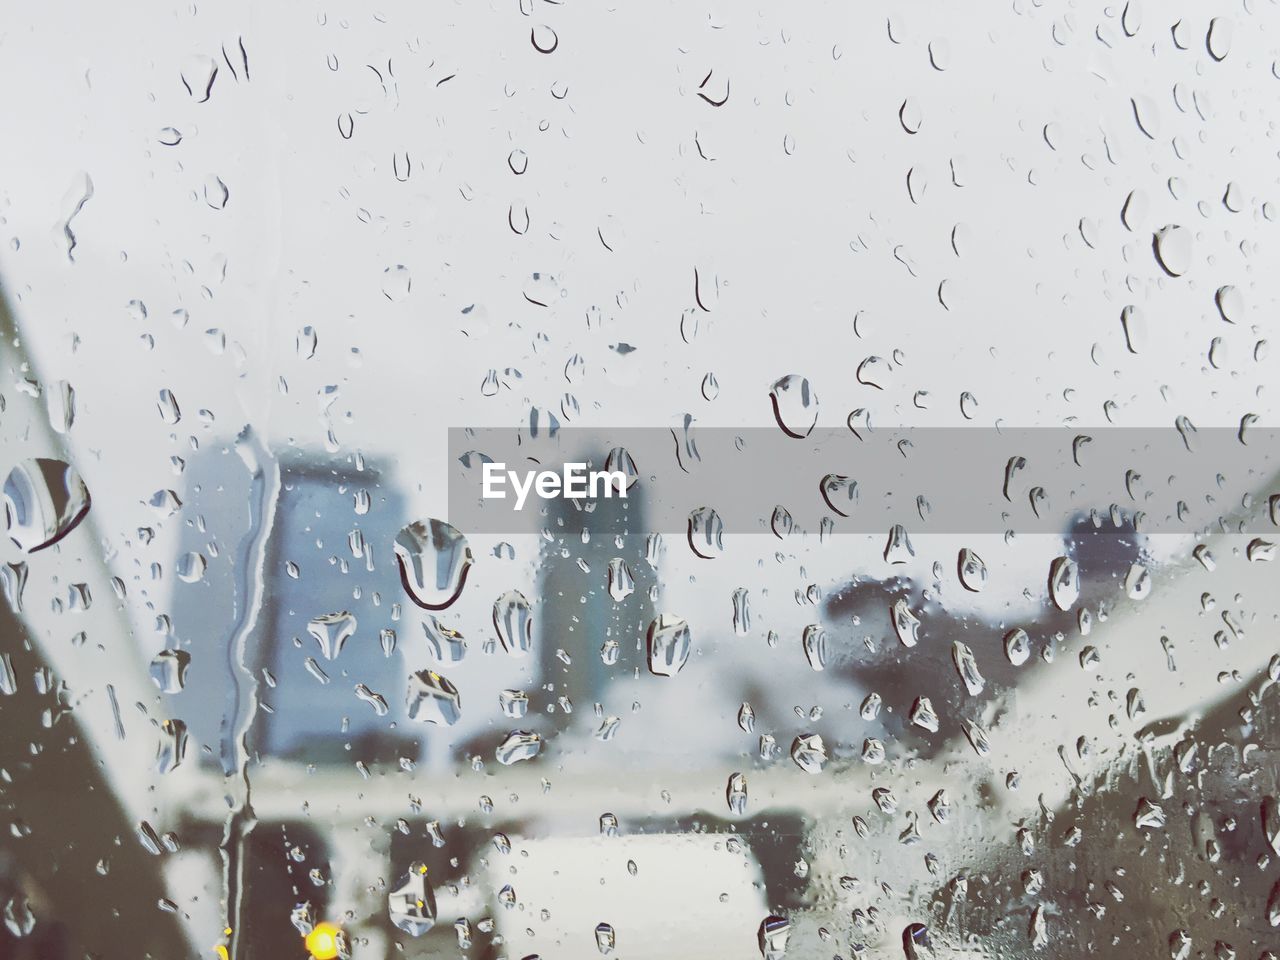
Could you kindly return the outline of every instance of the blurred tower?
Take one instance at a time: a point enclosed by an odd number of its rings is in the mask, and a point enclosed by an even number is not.
[[[555,707],[543,720],[547,733],[572,729],[594,732],[601,726],[593,705],[601,703],[603,715],[622,715],[627,704],[610,702],[610,685],[645,669],[644,634],[655,613],[650,593],[658,578],[646,557],[647,541],[645,487],[642,481],[629,488],[627,496],[578,501],[559,498],[549,501],[547,526],[554,538],[544,544],[540,567],[538,616],[539,708]],[[615,600],[629,580],[631,589],[625,597]],[[616,651],[616,661],[609,663],[606,647]],[[572,713],[565,711],[564,702],[571,704]],[[611,595],[611,565],[614,591]]]
[[[360,469],[299,453],[280,461],[280,483],[265,551],[263,602],[245,653],[245,666],[253,675],[259,707],[250,729],[250,750],[269,756],[349,765],[360,759],[370,763],[416,755],[414,741],[397,738],[388,728],[404,714],[405,669],[398,651],[385,652],[380,636],[384,629],[396,629],[394,609],[402,595],[391,546],[403,513],[401,495],[381,483],[376,467]],[[193,509],[217,523],[209,529],[186,528],[178,545],[179,556],[217,544],[222,559],[212,558],[202,579],[194,583],[175,582],[171,599],[174,635],[167,644],[190,652],[192,682],[176,697],[196,742],[211,746],[228,736],[227,726],[246,694],[230,636],[245,613],[237,607],[253,594],[246,579],[253,575],[245,547],[251,535],[255,479],[240,458],[224,449],[200,453],[186,468],[201,483],[186,493]],[[331,661],[307,627],[316,617],[348,612],[356,627]],[[386,714],[356,694],[358,683],[385,700]]]

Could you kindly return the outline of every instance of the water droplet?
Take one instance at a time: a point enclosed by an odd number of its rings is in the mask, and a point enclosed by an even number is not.
[[[988,736],[985,730],[975,722],[966,719],[961,722],[962,729],[974,752],[980,757],[985,757],[990,754],[991,748]]]
[[[528,654],[532,648],[532,636],[533,618],[530,603],[522,593],[516,590],[511,590],[499,597],[493,605],[492,620],[503,650],[511,656],[522,657]]]
[[[515,763],[532,759],[539,754],[543,743],[542,738],[538,734],[527,731],[517,730],[510,733],[498,747],[496,753],[496,759],[504,765],[511,765]]]
[[[823,499],[827,505],[833,512],[842,517],[849,517],[857,504],[859,495],[857,482],[846,476],[831,474],[826,474],[820,482],[819,489]]]
[[[904,526],[896,523],[889,532],[883,554],[886,562],[890,564],[901,564],[906,563],[916,555],[908,534]]]
[[[188,740],[187,725],[183,720],[172,719],[161,722],[155,764],[156,771],[161,774],[168,774],[181,765],[185,757]]]
[[[16,938],[24,938],[28,936],[34,931],[37,921],[25,896],[17,895],[12,897],[6,902],[3,913],[5,928]],[[26,952],[19,949],[19,953]]]
[[[205,55],[192,55],[185,60],[180,70],[180,79],[188,94],[198,103],[208,102],[212,88],[218,72],[218,63],[212,58]]]
[[[1126,36],[1133,37],[1138,33],[1142,23],[1142,6],[1135,0],[1130,0],[1124,6],[1121,16],[1121,25]]]
[[[175,566],[176,574],[181,581],[188,583],[194,583],[200,581],[204,576],[207,566],[207,562],[202,554],[193,551],[186,553],[178,559]]]
[[[66,435],[74,424],[76,412],[75,392],[69,381],[61,380],[49,386],[45,394],[47,416],[51,427],[56,433]]]
[[[928,697],[917,697],[909,712],[909,719],[912,724],[928,731],[936,733],[940,727],[939,718]]]
[[[1246,201],[1243,191],[1239,184],[1234,181],[1230,181],[1224,193],[1222,202],[1225,208],[1233,213],[1237,213],[1244,209]]]
[[[1149,138],[1154,140],[1159,136],[1160,126],[1160,119],[1157,105],[1153,99],[1144,95],[1138,95],[1130,99],[1135,119],[1140,130]]]
[[[866,738],[863,743],[862,756],[863,762],[872,765],[878,765],[884,762],[886,755],[885,748],[883,742],[875,738]]]
[[[906,132],[913,135],[919,132],[922,124],[922,114],[918,103],[912,98],[907,98],[901,105],[899,111],[899,118],[901,125]]]
[[[317,642],[323,657],[331,662],[338,657],[344,644],[357,630],[357,620],[350,612],[343,611],[319,616],[309,621],[307,625],[307,631]]]
[[[1080,592],[1079,570],[1077,564],[1068,557],[1058,557],[1051,564],[1048,586],[1051,599],[1060,611],[1068,611],[1078,600]]]
[[[1130,353],[1137,354],[1145,348],[1147,343],[1147,326],[1145,314],[1139,307],[1132,305],[1126,305],[1121,312],[1121,321],[1127,349]]]
[[[402,264],[398,264],[384,268],[381,288],[385,297],[392,302],[400,302],[407,298],[411,290],[412,279],[410,270]]]
[[[792,374],[783,377],[775,382],[770,389],[770,397],[775,418],[780,428],[789,436],[799,439],[807,437],[816,424],[819,406],[817,395],[812,389],[808,380],[800,375]]]
[[[428,878],[428,868],[420,863],[413,863],[402,884],[388,895],[388,913],[393,924],[402,931],[414,937],[422,936],[435,926],[437,915],[436,903],[433,888]]]
[[[959,641],[953,641],[952,658],[955,667],[970,694],[975,696],[981,694],[985,686],[985,680],[979,671],[975,657],[971,648],[967,645]]]
[[[1280,856],[1280,803],[1274,795],[1265,795],[1261,807],[1261,821],[1265,840],[1274,854]]]
[[[987,567],[980,557],[969,548],[963,548],[960,552],[958,558],[958,576],[963,587],[970,592],[981,592],[986,584],[988,576]]]
[[[461,661],[465,657],[467,645],[461,633],[443,624],[433,616],[428,615],[422,627],[428,647],[436,660],[442,663],[453,663]]]
[[[1029,660],[1031,649],[1029,636],[1023,628],[1015,628],[1010,630],[1005,634],[1003,642],[1006,657],[1013,666],[1021,666]]]
[[[90,509],[91,501],[89,492],[78,472],[68,464],[57,459],[37,458],[23,461],[13,467],[4,483],[3,492],[8,533],[14,544],[27,553],[33,553],[53,545],[74,530]]]
[[[635,591],[635,583],[630,569],[623,558],[612,558],[609,562],[607,577],[608,590],[611,597],[615,602],[622,602]]]
[[[921,923],[912,923],[905,927],[902,936],[903,949],[906,960],[931,960],[934,956],[932,945],[926,925]]]
[[[1153,248],[1157,261],[1167,274],[1173,277],[1183,276],[1190,268],[1192,255],[1192,240],[1190,230],[1181,226],[1171,224],[1158,229],[1153,236]]]
[[[1136,828],[1141,829],[1164,829],[1166,825],[1166,815],[1162,808],[1145,797],[1141,797],[1133,815],[1133,821]]]
[[[1121,212],[1121,218],[1126,228],[1132,232],[1138,230],[1146,220],[1149,212],[1150,204],[1146,193],[1140,189],[1134,189],[1127,196]]]
[[[171,694],[180,692],[185,687],[187,669],[191,660],[190,654],[186,651],[174,649],[166,649],[157,654],[150,663],[149,671],[152,681],[162,692]]]
[[[518,719],[524,717],[527,713],[529,705],[529,697],[524,691],[512,689],[500,691],[499,698],[499,705],[505,716]]]
[[[229,199],[229,190],[226,184],[216,175],[210,174],[205,180],[202,188],[205,201],[210,208],[218,210],[224,209]]]
[[[1245,305],[1243,296],[1234,285],[1224,285],[1215,292],[1215,302],[1221,317],[1225,322],[1234,324],[1245,322]]]
[[[610,473],[621,472],[626,476],[625,490],[631,490],[639,480],[638,468],[630,453],[624,447],[615,447],[607,454],[604,470]]]
[[[703,559],[713,559],[723,554],[723,522],[715,509],[703,506],[696,509],[690,513],[687,525],[687,539],[690,547],[695,555]]]
[[[931,65],[938,71],[944,71],[949,68],[951,61],[951,50],[949,41],[945,38],[936,38],[928,42],[928,53]]]
[[[810,624],[803,629],[802,643],[805,655],[811,668],[815,671],[824,671],[827,658],[827,637],[825,631],[817,624]]]
[[[770,519],[770,526],[773,533],[780,539],[785,539],[792,531],[794,524],[793,518],[787,509],[778,504],[774,509]]]
[[[785,954],[790,933],[790,922],[785,918],[771,915],[761,922],[758,932],[758,944],[763,960],[782,960]]]
[[[13,613],[21,613],[23,609],[23,598],[29,572],[27,563],[22,561],[0,564],[0,587]]]
[[[751,614],[748,590],[744,588],[737,588],[732,595],[732,622],[735,635],[740,636],[746,636],[749,631],[751,622]]]
[[[918,641],[921,622],[910,609],[907,599],[901,598],[894,602],[891,608],[891,618],[895,632],[901,644],[906,647],[914,647]]]
[[[1246,558],[1252,562],[1269,562],[1274,560],[1277,552],[1275,543],[1259,538],[1255,538],[1246,546]]]
[[[889,362],[878,356],[868,356],[860,362],[854,374],[859,383],[880,390],[884,390],[889,381],[892,371]]]
[[[1273,886],[1269,896],[1266,908],[1266,913],[1268,924],[1273,927],[1280,926],[1280,879]],[[1261,960],[1267,960],[1267,955],[1265,954],[1258,959]],[[1270,954],[1270,958],[1274,958],[1274,954]]]
[[[1206,35],[1206,48],[1215,61],[1221,62],[1226,58],[1230,50],[1232,42],[1234,25],[1232,20],[1224,17],[1213,17],[1210,22]]]
[[[62,201],[62,207],[65,212],[61,225],[61,232],[69,262],[75,263],[75,250],[78,245],[78,238],[71,228],[71,224],[94,194],[93,182],[87,173],[81,171],[76,176]]]
[[[429,610],[441,610],[453,603],[461,593],[473,560],[466,538],[455,528],[444,521],[429,519],[411,524],[402,529],[394,540],[394,551],[403,585],[410,598],[419,606]]]
[[[175,395],[169,389],[162,389],[159,394],[157,409],[163,422],[170,425],[177,424],[181,419],[180,407]]]
[[[1028,938],[1033,949],[1042,949],[1048,945],[1049,941],[1048,925],[1044,905],[1038,905],[1034,908],[1028,930]]]
[[[595,937],[598,952],[602,955],[610,955],[616,947],[616,933],[612,925],[602,922],[597,925],[595,929]]]
[[[1149,572],[1146,567],[1140,564],[1134,563],[1130,567],[1126,575],[1124,586],[1126,594],[1130,599],[1141,600],[1148,596],[1151,590],[1152,582]]]
[[[546,25],[536,25],[531,29],[530,39],[534,49],[543,54],[553,53],[558,48],[558,36],[552,28]]]
[[[792,759],[799,768],[807,773],[815,775],[821,773],[827,761],[827,755],[824,742],[819,734],[805,734],[796,737],[793,741],[790,753]]]
[[[882,698],[880,694],[876,692],[872,692],[865,697],[860,706],[859,712],[862,719],[869,721],[873,721],[877,719],[881,710],[882,704]]]
[[[686,620],[667,614],[662,614],[651,622],[647,631],[648,668],[656,676],[673,677],[684,667],[691,653],[691,634]]]
[[[460,693],[448,679],[433,671],[423,670],[410,675],[406,700],[409,719],[450,727],[459,720],[461,715]]]
[[[748,798],[747,781],[745,775],[739,772],[735,772],[729,778],[726,790],[726,799],[730,812],[739,816],[745,814]]]

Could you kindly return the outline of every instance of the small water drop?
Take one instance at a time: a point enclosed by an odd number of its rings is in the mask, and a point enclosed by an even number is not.
[[[316,640],[325,659],[331,661],[338,657],[345,643],[357,630],[357,620],[351,613],[343,611],[319,616],[309,621],[307,625],[307,631]]]
[[[1190,229],[1177,225],[1171,224],[1160,228],[1153,234],[1153,250],[1158,263],[1169,276],[1176,277],[1182,276],[1190,269],[1192,256],[1192,241]]]
[[[691,633],[687,622],[682,618],[663,613],[650,623],[646,635],[647,643],[648,667],[651,673],[657,676],[673,677],[684,667],[691,653]]]
[[[179,693],[185,686],[187,670],[192,656],[186,651],[175,649],[166,649],[157,654],[150,663],[149,672],[152,682],[163,692],[169,694]]]
[[[411,290],[412,277],[409,269],[405,265],[398,264],[384,268],[381,288],[384,296],[392,302],[400,302],[407,298]]]
[[[1058,557],[1052,562],[1049,575],[1049,591],[1052,601],[1059,610],[1068,611],[1079,598],[1080,590],[1079,569],[1076,562],[1067,557]]]
[[[462,592],[473,558],[465,536],[450,524],[436,519],[429,519],[408,525],[395,537],[394,550],[403,586],[415,604],[429,610],[441,610],[453,603]]]
[[[1014,628],[1006,633],[1003,640],[1004,650],[1008,661],[1015,666],[1020,666],[1027,662],[1031,654],[1030,637],[1023,628]]]
[[[529,601],[520,591],[510,590],[494,602],[492,614],[493,623],[503,650],[513,657],[525,657],[532,648],[532,632],[533,622],[532,609]]]
[[[53,545],[69,534],[83,519],[92,505],[89,492],[78,472],[63,460],[36,458],[23,461],[12,468],[4,483],[3,494],[8,534],[16,546],[28,553],[33,553]]]
[[[428,869],[424,864],[414,863],[410,867],[404,881],[388,895],[388,914],[394,926],[408,935],[415,937],[422,936],[434,927],[437,917],[436,901],[433,888],[428,878]]]
[[[827,635],[819,624],[810,624],[804,628],[802,639],[803,650],[810,667],[815,671],[823,671],[826,665],[827,657]]]
[[[536,757],[541,751],[543,741],[540,735],[528,731],[519,730],[510,732],[496,750],[496,759],[504,765],[510,765]]]
[[[922,113],[918,104],[913,98],[907,98],[901,105],[899,111],[899,118],[902,128],[909,134],[913,135],[919,132],[922,124]]]
[[[451,726],[457,723],[461,716],[461,699],[458,690],[448,679],[433,671],[425,670],[410,674],[406,703],[409,719],[444,726]]]
[[[905,598],[900,598],[894,602],[891,608],[891,618],[895,632],[901,644],[906,647],[915,647],[918,641],[921,622],[910,609],[908,602]]]
[[[770,389],[770,398],[775,418],[780,428],[789,436],[799,439],[807,437],[815,426],[819,408],[818,398],[807,379],[792,373],[777,380]]]
[[[792,759],[799,768],[807,773],[815,775],[821,773],[827,761],[826,748],[821,736],[817,734],[805,734],[796,737],[793,741],[790,753]]]
[[[958,558],[958,576],[963,587],[970,592],[981,592],[985,587],[988,577],[988,571],[986,565],[978,555],[969,548],[963,548],[960,552]]]

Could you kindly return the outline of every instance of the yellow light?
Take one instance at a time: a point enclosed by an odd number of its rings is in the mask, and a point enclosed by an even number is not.
[[[327,923],[318,923],[305,938],[305,946],[315,960],[334,960],[340,955],[339,944],[340,928],[333,924]]]
[[[214,952],[220,960],[229,960],[229,954],[226,946],[219,944],[214,947]]]

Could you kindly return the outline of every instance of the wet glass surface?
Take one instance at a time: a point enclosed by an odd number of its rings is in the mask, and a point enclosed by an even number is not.
[[[5,519],[0,565],[0,957],[9,958],[715,958],[1273,957],[1280,954],[1279,449],[1274,401],[1280,18],[1261,2],[1079,4],[595,4],[572,0],[334,6],[231,3],[11,7],[0,40],[8,149],[0,153],[0,483]]]

